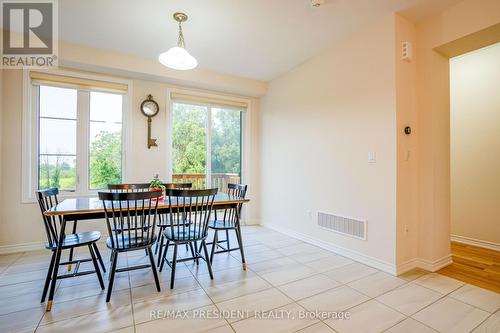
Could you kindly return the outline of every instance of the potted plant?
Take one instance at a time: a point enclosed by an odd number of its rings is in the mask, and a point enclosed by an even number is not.
[[[149,187],[151,191],[160,190],[162,191],[162,195],[157,199],[162,200],[163,200],[165,195],[165,187],[161,181],[160,182],[158,174],[156,174],[151,182]]]

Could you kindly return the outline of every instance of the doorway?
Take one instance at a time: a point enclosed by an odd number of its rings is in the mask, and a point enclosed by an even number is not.
[[[499,203],[500,193],[500,89],[500,42],[450,59],[450,103],[451,189],[451,245],[453,264],[441,269],[440,273],[468,283],[500,293],[500,207]]]

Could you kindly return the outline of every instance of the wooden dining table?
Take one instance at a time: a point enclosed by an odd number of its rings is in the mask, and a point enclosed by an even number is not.
[[[97,197],[77,197],[65,199],[44,213],[46,216],[59,216],[61,221],[58,244],[56,250],[55,263],[55,267],[59,267],[62,249],[60,244],[63,244],[67,222],[74,222],[73,226],[72,233],[76,233],[76,226],[78,221],[101,219],[105,218],[105,208],[102,201]],[[238,231],[241,236],[240,224],[239,207],[251,200],[220,192],[215,195],[213,206],[213,210],[236,209],[236,217]],[[158,214],[167,213],[171,208],[176,209],[182,206],[175,203],[170,204],[167,198],[158,201],[157,210]],[[47,311],[51,310],[57,279],[58,269],[54,269],[49,291],[49,295],[47,305]],[[241,252],[243,269],[246,270],[246,264],[243,250]],[[72,261],[72,250],[69,257]],[[243,249],[243,244],[238,245]]]

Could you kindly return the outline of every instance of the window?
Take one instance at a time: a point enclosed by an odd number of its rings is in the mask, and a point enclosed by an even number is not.
[[[110,183],[120,183],[123,179],[123,119],[126,94],[121,85],[119,89],[110,89],[109,84],[103,89],[94,81],[79,79],[78,84],[73,84],[66,76],[59,82],[56,77],[49,77],[50,80],[41,80],[31,75],[29,92],[31,96],[30,123],[31,140],[22,141],[32,157],[25,160],[30,161],[28,168],[23,159],[23,168],[32,170],[24,174],[34,178],[24,185],[23,197],[28,200],[32,199],[35,190],[57,187],[60,191],[80,195],[90,194],[94,191],[105,188]],[[30,141],[27,146],[23,141]],[[86,86],[87,81],[92,84]]]
[[[242,139],[243,117],[245,108],[236,106],[211,103],[202,101],[198,102],[180,99],[174,99],[172,105],[172,180],[178,182],[191,182],[195,188],[203,188],[216,187],[222,190],[226,188],[228,183],[240,183],[242,179]]]

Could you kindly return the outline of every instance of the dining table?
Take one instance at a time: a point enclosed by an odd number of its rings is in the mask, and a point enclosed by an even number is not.
[[[105,207],[103,201],[96,197],[74,197],[67,198],[58,203],[49,210],[43,213],[48,216],[58,216],[60,219],[60,229],[55,258],[55,267],[59,267],[61,260],[62,246],[68,222],[73,222],[72,234],[76,233],[77,222],[84,221],[101,219],[105,219]],[[241,236],[240,221],[240,213],[242,205],[251,200],[222,192],[219,192],[215,195],[212,210],[235,209],[236,225]],[[167,197],[158,200],[157,211],[158,215],[167,213],[171,210],[182,209],[183,205],[173,200],[171,201]],[[47,311],[51,310],[58,274],[58,269],[54,269],[52,274],[47,305]],[[242,264],[244,270],[246,270],[246,264],[243,249],[243,243],[239,244],[241,248]],[[71,261],[73,254],[71,250],[70,256]]]

